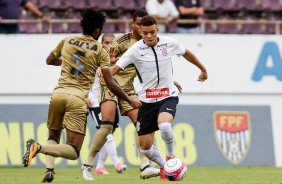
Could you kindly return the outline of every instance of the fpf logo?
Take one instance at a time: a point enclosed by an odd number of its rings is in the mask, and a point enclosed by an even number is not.
[[[214,119],[215,135],[217,143],[221,151],[225,158],[233,164],[238,164],[243,161],[247,154],[249,150],[251,143],[251,126],[250,117],[248,112],[238,112],[232,111],[228,112],[224,111],[218,111],[214,113]]]

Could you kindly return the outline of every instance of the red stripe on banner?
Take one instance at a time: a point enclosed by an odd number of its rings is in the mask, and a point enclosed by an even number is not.
[[[216,129],[217,129],[232,133],[241,131],[248,130],[249,128],[249,117],[248,113],[240,112],[217,112],[215,113]]]

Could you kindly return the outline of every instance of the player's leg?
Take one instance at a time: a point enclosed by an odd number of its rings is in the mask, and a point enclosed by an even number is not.
[[[142,103],[142,105],[139,110],[138,115],[138,120],[136,126],[136,130],[138,134],[139,138],[140,148],[141,152],[150,160],[158,164],[162,170],[165,163],[165,160],[161,155],[157,148],[153,145],[154,137],[154,132],[158,130],[157,118],[159,107],[159,103]]]
[[[48,128],[55,127],[54,129],[61,130],[63,126],[66,128],[67,138],[66,144],[51,145],[47,144],[42,146],[33,139],[29,139],[27,142],[27,150],[23,157],[23,163],[25,167],[29,166],[32,160],[36,155],[37,153],[41,153],[55,157],[60,157],[72,160],[76,160],[79,156],[80,149],[84,139],[84,135],[86,127],[87,105],[85,101],[78,97],[71,95],[60,93],[55,93],[52,95],[51,102],[49,108],[48,122],[47,123]],[[69,111],[65,111],[66,108]],[[63,119],[65,121],[62,123]]]
[[[105,144],[101,149],[99,152],[98,157],[97,166],[96,164],[95,174],[108,174],[110,173],[106,170],[105,166],[105,162],[108,156],[108,154],[105,147],[106,143]]]
[[[55,165],[55,157],[47,155],[46,156],[46,171],[44,176],[41,182],[43,183],[48,182],[48,183],[53,181],[55,173],[54,167]],[[59,144],[61,135],[61,130],[55,130],[49,129],[49,135],[48,139],[47,144],[54,145],[55,145]]]
[[[116,169],[116,172],[119,173],[123,173],[127,168],[127,166],[121,163],[119,159],[118,158],[116,147],[113,136],[113,134],[118,126],[119,128],[119,114],[118,107],[116,107],[116,111],[114,125],[113,132],[107,136],[107,142],[105,144],[105,148],[108,154],[112,160]]]
[[[166,145],[166,160],[170,159],[175,157],[174,142],[174,135],[172,127],[172,122],[174,118],[176,111],[176,107],[178,103],[178,97],[171,97],[162,101],[159,109],[158,120],[158,125],[161,135],[162,138]]]
[[[105,145],[104,145],[99,152],[98,157],[97,166],[96,164],[95,174],[109,174],[109,172],[105,169],[104,164],[106,159],[108,155],[107,151],[106,153]],[[97,129],[100,129],[100,127],[102,120],[101,110],[100,107],[91,107],[90,109],[89,107],[89,112],[94,122]],[[82,167],[83,169],[83,166]]]
[[[141,152],[145,155],[152,161],[156,163],[161,167],[163,167],[165,163],[165,159],[160,155],[160,153],[157,148],[153,145],[154,137],[154,132],[149,134],[144,135],[140,135],[139,138]]]
[[[149,159],[140,151],[139,140],[139,139],[136,131],[136,144],[138,148],[139,152],[140,160],[140,178],[143,179],[149,179],[149,178],[158,176],[160,172],[160,169],[156,168],[152,166]],[[130,118],[131,122],[133,122],[134,126],[136,126],[137,119],[138,113],[138,109],[133,109],[126,112],[127,116]]]
[[[111,133],[113,128],[113,124],[115,116],[116,108],[116,102],[112,100],[108,100],[104,101],[100,104],[101,108],[102,120],[100,128],[96,133],[93,138],[88,156],[84,164],[83,165],[83,171],[87,171],[91,171],[91,172],[88,172],[87,176],[91,175],[92,176],[92,164],[93,166],[95,156],[101,149],[105,143],[107,139],[106,140],[107,135]],[[90,178],[84,177],[84,179],[89,180],[93,180],[93,177],[89,177]],[[83,172],[83,177],[85,173]]]
[[[153,177],[155,177],[159,175],[160,170],[154,167],[150,164],[150,160],[142,153],[140,151],[139,141],[137,133],[136,134],[136,144],[138,148],[140,159],[140,178],[143,179],[147,179]],[[119,105],[121,113],[121,115],[125,115],[129,117],[134,126],[136,125],[138,113],[138,109],[135,109],[131,106],[127,102],[122,99],[119,99]],[[128,91],[127,93],[130,97],[138,99],[138,97],[134,89],[128,89],[129,93]]]

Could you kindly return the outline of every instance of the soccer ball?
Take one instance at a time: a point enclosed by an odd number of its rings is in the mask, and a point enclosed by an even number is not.
[[[163,169],[164,173],[164,174],[168,180],[173,181],[177,181],[181,180],[186,176],[187,170],[186,164],[181,160],[177,158],[175,158],[168,160],[165,164]]]

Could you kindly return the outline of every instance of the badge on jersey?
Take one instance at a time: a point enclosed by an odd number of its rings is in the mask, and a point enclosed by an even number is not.
[[[146,98],[158,98],[165,97],[169,96],[169,88],[161,88],[157,89],[147,89],[146,92]]]
[[[167,56],[168,55],[167,48],[163,47],[164,48],[160,48],[161,51],[164,56]]]
[[[233,111],[229,112],[223,111],[219,111],[214,113],[214,119],[215,135],[217,143],[222,153],[228,161],[234,164],[239,164],[246,156],[249,150],[251,143],[251,130],[249,114],[248,112],[241,112]]]

